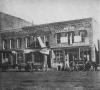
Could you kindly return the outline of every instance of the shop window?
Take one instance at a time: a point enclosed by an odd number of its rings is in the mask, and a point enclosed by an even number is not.
[[[18,58],[23,58],[23,53],[19,52],[17,55]]]
[[[7,40],[3,40],[3,49],[7,49]]]
[[[63,62],[63,52],[59,50],[54,52],[55,54],[55,58],[54,62],[57,63]]]
[[[23,53],[22,52],[18,52],[17,55],[17,60],[18,64],[20,64],[24,62],[23,57]]]
[[[37,63],[42,63],[44,59],[44,55],[40,53],[36,52],[35,54],[34,52],[34,62]]]

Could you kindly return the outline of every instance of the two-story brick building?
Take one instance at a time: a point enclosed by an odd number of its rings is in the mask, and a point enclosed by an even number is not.
[[[84,61],[85,60],[96,62],[99,61],[95,58],[97,58],[98,45],[97,41],[98,37],[96,36],[98,32],[98,28],[97,23],[94,19],[90,18],[86,18],[84,19],[74,20],[62,22],[58,22],[46,24],[41,25],[37,26],[36,30],[50,31],[49,35],[48,33],[48,37],[49,37],[47,41],[48,41],[50,49],[54,51],[55,57],[56,58],[52,60],[52,54],[51,57],[51,67],[57,67],[58,65],[63,66],[64,66],[67,60],[69,59],[69,61],[82,60]],[[34,30],[34,27],[30,27],[27,29],[31,30]]]

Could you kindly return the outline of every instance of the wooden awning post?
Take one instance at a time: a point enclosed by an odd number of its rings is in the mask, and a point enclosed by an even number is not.
[[[25,64],[25,53],[23,53],[23,61]]]
[[[47,71],[47,55],[44,55],[44,70]]]
[[[17,51],[16,53],[16,65],[17,63]]]
[[[32,61],[34,64],[34,60],[35,56],[34,58],[34,53],[32,53]]]
[[[79,61],[80,59],[80,47],[79,49]]]
[[[2,53],[2,64],[3,62],[3,51]]]

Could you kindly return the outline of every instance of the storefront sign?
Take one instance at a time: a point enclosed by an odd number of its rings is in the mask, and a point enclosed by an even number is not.
[[[65,43],[68,42],[68,38],[66,37],[62,37],[60,38],[61,42],[61,43]]]
[[[81,42],[81,36],[74,36],[74,42]]]

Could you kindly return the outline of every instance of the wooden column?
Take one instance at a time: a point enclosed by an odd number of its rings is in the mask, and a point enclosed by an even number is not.
[[[96,62],[96,57],[95,46],[92,46],[91,49],[91,60],[94,62]]]
[[[3,52],[2,54],[2,64],[3,62]]]
[[[13,57],[14,56],[10,55],[11,63],[12,66],[13,64]]]
[[[25,64],[25,53],[23,53],[23,61]]]
[[[18,63],[17,60],[17,51],[16,54],[16,65]]]
[[[10,50],[12,48],[11,45],[12,41],[10,39]]]
[[[80,47],[79,49],[79,60],[80,58]]]
[[[19,48],[18,38],[17,41],[17,48]]]
[[[66,68],[66,63],[65,54],[65,50],[63,50],[63,61],[64,59],[63,64],[64,68]]]
[[[47,55],[44,55],[44,67],[43,67],[46,72],[47,70]]]
[[[34,53],[32,53],[32,61],[34,64]]]

